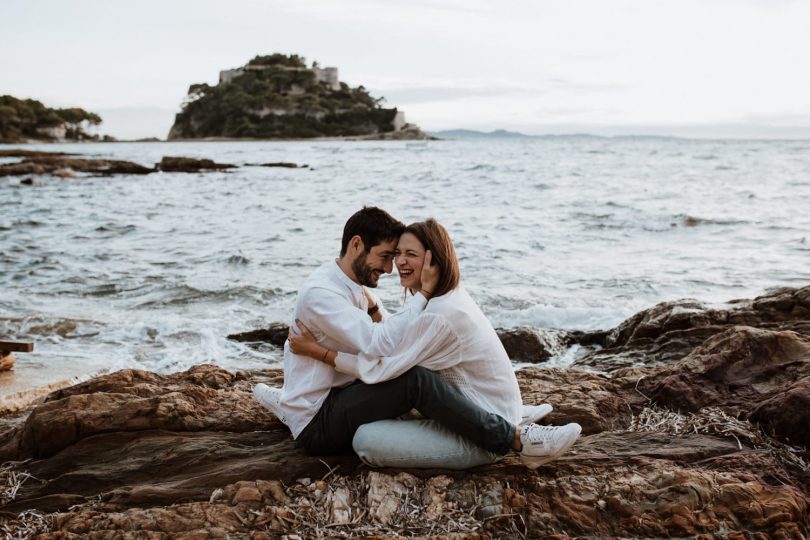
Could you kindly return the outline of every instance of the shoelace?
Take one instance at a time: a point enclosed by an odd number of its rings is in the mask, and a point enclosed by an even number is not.
[[[535,424],[531,424],[524,427],[521,433],[523,439],[531,440],[535,441],[541,438],[544,442],[549,441],[552,435],[559,430],[559,426],[548,426]]]

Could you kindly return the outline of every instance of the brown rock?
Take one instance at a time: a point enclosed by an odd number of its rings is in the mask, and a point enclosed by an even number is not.
[[[235,168],[237,165],[225,164],[220,164],[208,159],[200,159],[185,157],[179,157],[167,156],[162,158],[161,162],[155,167],[164,172],[198,172],[208,170],[221,170]]]
[[[526,368],[518,372],[518,379],[524,403],[534,404],[549,403],[554,407],[554,411],[543,419],[545,424],[562,425],[571,422],[580,423],[585,434],[596,433],[607,430],[622,429],[629,425],[632,414],[632,406],[639,407],[643,400],[641,396],[623,385],[632,385],[624,380],[614,380],[609,377],[581,370],[553,368]]]
[[[542,330],[525,327],[519,327],[510,329],[495,329],[510,359],[528,362],[542,362],[556,355],[560,354],[570,341],[566,332],[555,330]]]
[[[256,485],[239,485],[247,482],[239,482],[237,484],[238,488],[232,500],[233,505],[243,502],[249,502],[260,503],[262,500],[262,494]]]
[[[710,535],[720,530],[773,537],[801,538],[807,518],[807,495],[792,486],[767,484],[749,470],[731,471],[716,469],[706,463],[729,455],[750,456],[759,467],[776,465],[760,452],[738,451],[736,441],[713,436],[626,432],[600,434],[585,438],[573,454],[530,473],[509,457],[504,462],[465,473],[415,475],[409,472],[365,471],[330,476],[330,495],[319,496],[293,481],[283,487],[285,501],[296,501],[292,507],[265,496],[255,482],[237,482],[221,487],[224,494],[246,493],[245,498],[230,496],[209,503],[207,494],[201,500],[166,506],[123,507],[102,498],[101,502],[81,504],[66,512],[56,514],[45,538],[56,538],[61,534],[87,534],[110,535],[132,530],[175,535],[191,535],[216,527],[234,536],[255,531],[274,531],[276,536],[294,531],[303,538],[314,537],[327,523],[335,534],[348,533],[356,536],[393,535],[405,528],[417,535],[439,530],[501,538],[525,535],[532,538],[557,538],[561,529],[573,536],[638,538]],[[669,452],[673,446],[692,449],[675,455]]]
[[[0,164],[0,176],[33,175],[50,174],[65,177],[69,177],[77,172],[90,173],[97,175],[130,174],[149,174],[155,170],[127,161],[99,159],[83,159],[46,155],[27,158],[18,163]]]
[[[36,158],[65,156],[76,155],[62,152],[51,152],[27,150],[14,148],[10,149],[0,149],[0,157],[21,157]]]
[[[228,335],[226,339],[242,342],[265,342],[270,343],[278,347],[283,347],[289,332],[289,325],[282,323],[272,323],[267,329],[261,329]]]
[[[0,372],[5,371],[11,370],[14,365],[16,360],[13,354],[9,352],[7,353],[0,351]]]
[[[810,286],[799,289],[780,289],[752,300],[737,300],[729,302],[729,309],[714,309],[694,300],[661,303],[630,318],[602,337],[597,333],[581,335],[577,339],[600,343],[605,348],[576,361],[575,365],[610,372],[633,366],[655,366],[671,364],[685,357],[709,338],[734,326],[742,325],[773,330],[791,330],[810,337]]]
[[[184,372],[164,377],[151,373],[135,370],[125,370],[101,377],[51,394],[45,403],[35,408],[21,429],[15,431],[15,436],[0,446],[0,459],[14,459],[19,456],[47,457],[87,437],[113,431],[135,431],[161,429],[181,431],[242,431],[259,429],[279,422],[252,399],[250,384],[241,381],[223,369],[208,365],[201,365]]]
[[[745,418],[753,411],[781,437],[806,445],[810,444],[810,424],[797,425],[796,418],[807,418],[807,380],[810,375],[810,339],[791,331],[772,331],[740,326],[731,328],[711,338],[680,362],[654,371],[642,379],[638,386],[639,390],[659,404],[675,410],[695,411],[708,406],[718,406],[732,415]],[[788,407],[778,412],[775,408],[778,403]],[[780,415],[795,417],[787,420],[780,419]]]
[[[810,446],[810,377],[805,376],[784,389],[773,392],[772,396],[760,402],[750,414],[750,420],[757,422],[774,434],[790,442]]]

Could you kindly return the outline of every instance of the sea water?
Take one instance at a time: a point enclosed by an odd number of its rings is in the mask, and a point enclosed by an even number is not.
[[[666,300],[689,297],[712,303],[758,295],[773,288],[810,284],[810,141],[755,141],[564,137],[535,139],[408,142],[224,142],[43,145],[25,148],[79,153],[84,157],[130,160],[150,167],[164,156],[207,158],[241,166],[230,171],[69,178],[37,177],[27,186],[21,177],[0,178],[0,339],[33,340],[36,352],[19,355],[16,370],[0,379],[0,396],[24,387],[28,378],[54,379],[132,367],[168,373],[199,363],[214,363],[231,370],[279,366],[280,352],[271,347],[257,349],[225,339],[228,334],[288,321],[299,286],[313,269],[338,255],[344,221],[364,204],[381,206],[406,223],[435,216],[451,233],[460,259],[463,283],[495,326],[591,330],[611,328],[640,310]],[[396,310],[404,297],[395,274],[382,277],[378,291],[388,309]],[[279,160],[309,166],[295,169],[253,166]]]

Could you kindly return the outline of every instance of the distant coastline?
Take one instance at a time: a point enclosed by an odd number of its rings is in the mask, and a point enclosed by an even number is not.
[[[149,137],[133,139],[121,139],[109,137],[97,140],[48,140],[30,139],[13,142],[0,142],[0,146],[56,144],[96,144],[153,143],[226,142],[343,142],[366,141],[403,141],[424,140],[441,141],[464,140],[501,140],[505,141],[526,140],[643,140],[716,141],[731,141],[735,142],[756,141],[766,141],[770,142],[789,141],[805,142],[810,141],[810,137],[707,137],[643,134],[604,135],[589,133],[563,133],[534,135],[500,129],[489,131],[482,131],[466,129],[449,129],[423,132],[427,137],[423,139],[413,139],[388,137],[377,134],[363,136],[359,135],[287,138],[212,137],[171,139],[161,139],[157,137]]]

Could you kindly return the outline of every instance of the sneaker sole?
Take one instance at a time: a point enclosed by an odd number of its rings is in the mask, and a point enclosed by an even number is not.
[[[560,457],[568,451],[576,442],[579,438],[581,432],[567,444],[557,452],[548,456],[528,456],[520,455],[520,460],[523,465],[532,470],[533,470]]]

